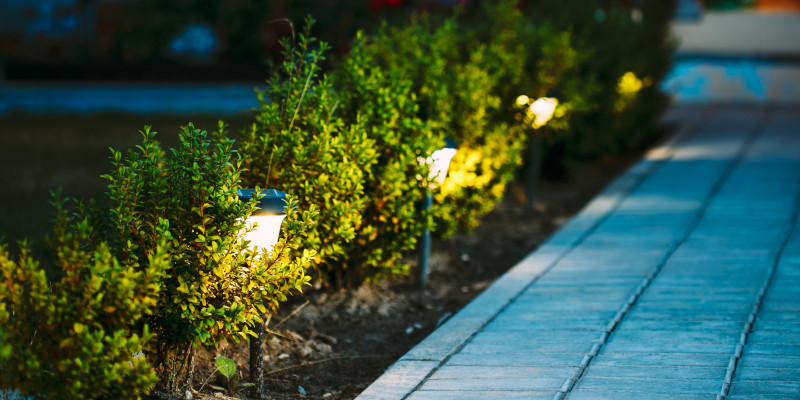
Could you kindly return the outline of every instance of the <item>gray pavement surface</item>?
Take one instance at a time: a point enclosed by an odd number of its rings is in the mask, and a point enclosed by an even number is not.
[[[677,45],[676,59],[671,72],[662,84],[662,88],[672,95],[674,101],[685,103],[705,103],[710,102],[736,104],[800,104],[800,39],[800,11],[770,12],[751,10],[722,11],[704,11],[701,18],[676,20],[672,25],[672,33]]]
[[[742,54],[752,56],[784,56],[795,57],[800,55],[800,41],[795,39],[800,36],[800,12],[794,11],[774,12],[744,9],[745,10],[703,11],[701,18],[696,20],[678,20],[673,23],[673,35],[678,43],[678,52],[710,54]]]
[[[668,142],[650,151],[646,157],[606,189],[542,245],[387,370],[357,399],[460,399],[800,399],[800,230],[797,226],[800,203],[800,109],[698,106],[673,109],[668,117],[681,126]]]

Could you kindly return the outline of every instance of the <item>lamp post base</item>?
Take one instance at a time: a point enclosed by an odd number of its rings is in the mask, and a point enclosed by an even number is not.
[[[427,227],[423,232],[420,245],[419,268],[419,285],[421,289],[424,289],[427,284],[429,272],[430,240],[430,231]],[[426,193],[423,211],[427,212],[432,207],[433,201],[433,195],[429,189]]]
[[[528,206],[531,210],[536,210],[536,185],[540,172],[542,145],[542,140],[541,135],[534,133],[531,138],[531,142],[529,146],[529,161],[526,194]]]
[[[264,386],[263,349],[263,345],[265,337],[264,323],[256,323],[253,330],[256,335],[256,337],[250,339],[250,380],[254,385],[251,390],[251,395],[257,399],[262,399],[264,396]]]

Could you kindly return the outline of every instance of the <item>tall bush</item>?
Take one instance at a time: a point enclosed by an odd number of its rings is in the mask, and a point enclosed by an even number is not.
[[[109,208],[102,208],[93,204],[81,209],[94,227],[88,243],[99,249],[107,242],[111,252],[122,264],[131,266],[142,265],[154,254],[165,235],[159,228],[164,220],[168,227],[169,256],[170,266],[165,277],[158,282],[161,290],[157,304],[146,320],[155,336],[144,352],[159,375],[162,390],[180,394],[191,382],[194,348],[201,344],[214,345],[219,340],[233,334],[234,339],[249,337],[253,324],[262,322],[261,314],[272,312],[291,291],[300,290],[309,279],[304,273],[314,257],[314,251],[300,247],[308,230],[313,229],[316,213],[314,206],[302,212],[295,211],[296,200],[290,198],[280,240],[268,256],[264,249],[250,250],[242,237],[247,230],[246,219],[256,207],[256,198],[247,203],[239,201],[237,194],[243,162],[233,148],[233,141],[226,136],[221,122],[214,138],[190,124],[179,134],[180,144],[167,155],[155,140],[155,133],[145,126],[142,144],[125,153],[112,149],[112,171],[104,176],[108,181]]]
[[[169,237],[165,221],[157,221],[152,228],[161,235],[147,256],[135,264],[120,263],[105,242],[89,250],[84,245],[95,233],[86,219],[75,220],[64,208],[66,200],[56,197],[53,203],[58,211],[54,231],[50,239],[55,255],[50,274],[34,259],[24,243],[16,260],[0,245],[0,275],[4,281],[0,289],[0,390],[18,391],[21,395],[36,399],[137,399],[155,384],[157,377],[144,358],[133,355],[146,347],[154,335],[143,322],[145,316],[153,313],[157,306],[162,281],[169,266],[167,252]]]
[[[571,91],[570,98],[581,98],[582,104],[567,117],[569,129],[566,135],[556,135],[552,144],[561,149],[560,155],[586,158],[628,150],[640,146],[653,138],[658,132],[657,126],[658,118],[667,105],[667,97],[660,91],[660,83],[671,67],[673,44],[669,37],[669,24],[675,4],[672,0],[630,2],[618,0],[536,0],[529,3],[526,14],[533,22],[550,24],[560,30],[572,32],[575,47],[581,56],[575,68],[564,75],[563,82],[577,82],[579,91]]]
[[[338,97],[340,114],[346,124],[361,125],[377,154],[377,161],[369,165],[364,174],[364,195],[367,201],[362,211],[362,224],[355,239],[347,245],[346,269],[335,272],[344,276],[347,284],[353,285],[367,279],[406,274],[409,267],[400,261],[403,254],[413,249],[423,230],[431,227],[430,215],[420,208],[429,174],[427,164],[419,162],[443,143],[442,130],[434,129],[433,122],[421,118],[417,95],[413,90],[413,83],[409,77],[397,68],[381,64],[374,53],[368,51],[371,44],[368,38],[359,33],[355,39],[350,53],[339,63],[333,76]]]
[[[282,41],[285,59],[279,69],[271,78],[266,89],[258,94],[260,106],[250,129],[244,132],[241,148],[247,170],[243,177],[246,184],[266,186],[294,194],[302,211],[315,206],[319,209],[319,223],[309,234],[306,245],[318,249],[318,272],[325,281],[343,280],[342,273],[357,266],[345,264],[347,244],[353,240],[362,224],[362,212],[368,200],[364,192],[365,173],[376,160],[374,141],[368,136],[359,119],[345,123],[337,113],[338,101],[332,90],[332,82],[321,70],[327,45],[317,41],[309,35],[313,21],[309,17],[295,47],[288,37]]]
[[[529,185],[534,184],[538,175],[542,142],[563,134],[569,127],[569,114],[586,107],[585,96],[594,89],[586,82],[569,78],[585,55],[575,50],[573,36],[570,31],[555,27],[544,18],[537,20],[526,16],[523,11],[524,3],[514,0],[481,1],[469,9],[463,23],[462,44],[467,46],[475,42],[487,43],[487,56],[482,64],[495,78],[496,82],[493,91],[501,100],[501,105],[493,116],[493,121],[505,121],[509,126],[501,129],[527,138],[526,150],[521,158],[528,168],[523,175]],[[533,118],[534,114],[529,108],[536,100],[543,97],[554,97],[559,101],[553,117],[543,122],[542,117]],[[509,180],[515,166],[510,166],[506,170]],[[533,195],[534,191],[531,187],[527,195]]]
[[[454,138],[459,143],[459,150],[452,162],[448,178],[435,196],[440,206],[435,215],[436,229],[439,234],[446,235],[456,230],[470,230],[502,198],[507,184],[514,179],[517,168],[521,165],[529,130],[516,120],[516,98],[520,95],[543,96],[564,70],[573,66],[575,54],[571,48],[569,34],[556,34],[546,25],[534,26],[517,10],[515,1],[486,2],[474,13],[457,14],[454,18],[438,19],[428,16],[417,17],[403,26],[383,25],[369,49],[384,65],[412,78],[420,104],[419,116],[430,123],[440,134]]]

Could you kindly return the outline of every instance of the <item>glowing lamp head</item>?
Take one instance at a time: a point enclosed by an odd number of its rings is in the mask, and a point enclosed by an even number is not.
[[[559,103],[557,98],[551,97],[543,97],[534,101],[529,108],[529,112],[535,117],[533,122],[534,128],[538,128],[544,125],[553,117],[555,110]]]
[[[446,178],[450,163],[457,152],[457,145],[452,139],[446,138],[444,147],[433,152],[430,157],[421,160],[421,162],[427,164],[429,167],[429,176],[430,186],[433,187],[440,186]]]
[[[261,191],[258,201],[257,208],[250,217],[246,220],[246,229],[250,231],[244,235],[243,239],[249,242],[249,248],[254,251],[261,249],[263,255],[268,255],[278,241],[282,222],[285,217],[284,208],[286,204],[286,193],[273,189],[266,189]],[[252,189],[240,189],[238,192],[239,201],[247,202],[256,196],[256,191]]]

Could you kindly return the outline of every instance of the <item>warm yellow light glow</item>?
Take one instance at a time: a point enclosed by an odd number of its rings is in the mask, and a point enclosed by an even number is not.
[[[257,249],[261,250],[260,254],[268,256],[278,241],[282,222],[286,214],[279,214],[277,215],[252,215],[247,220],[247,229],[252,229],[244,235],[243,239],[249,241],[249,248],[254,251]]]
[[[529,112],[533,117],[532,126],[537,129],[544,125],[552,118],[558,104],[558,99],[550,97],[542,97],[532,103],[529,108]]]
[[[633,94],[642,89],[643,83],[633,72],[626,72],[618,81],[618,92],[621,94]]]
[[[524,95],[520,95],[516,100],[517,105],[520,106],[524,106],[528,104],[529,104],[530,99],[528,96]]]
[[[641,79],[632,72],[629,71],[621,76],[618,81],[618,89],[619,96],[614,105],[616,111],[620,112],[626,108],[635,98],[637,94],[643,87],[650,86],[652,83],[652,79],[648,77]]]
[[[631,10],[631,19],[634,23],[639,24],[642,22],[643,18],[643,14],[641,10],[637,8],[635,8]]]

